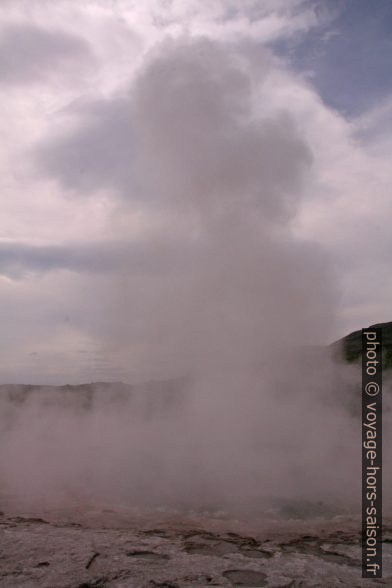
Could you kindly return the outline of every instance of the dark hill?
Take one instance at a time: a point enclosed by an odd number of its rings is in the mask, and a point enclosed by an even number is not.
[[[334,348],[339,356],[349,363],[356,363],[361,361],[362,341],[362,330],[357,330],[337,341],[332,344],[332,348]],[[367,328],[382,327],[383,343],[383,369],[392,369],[392,322],[385,322],[371,325]]]

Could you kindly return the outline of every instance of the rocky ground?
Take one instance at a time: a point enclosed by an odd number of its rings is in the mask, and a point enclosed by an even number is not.
[[[383,585],[392,587],[392,526],[387,527],[384,536],[384,578],[380,580],[361,580],[359,519],[339,516],[330,518],[242,521],[225,517],[195,516],[159,511],[141,512],[126,508],[80,507],[63,510],[38,511],[9,508],[0,517],[1,537],[0,586],[6,588],[175,588],[221,586],[251,586],[277,588],[315,587],[332,588],[340,586],[360,587]]]

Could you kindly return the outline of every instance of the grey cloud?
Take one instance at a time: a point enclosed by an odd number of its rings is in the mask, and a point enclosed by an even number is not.
[[[201,40],[166,43],[153,53],[127,96],[85,106],[76,114],[80,119],[78,128],[67,136],[52,136],[38,149],[38,161],[43,172],[58,179],[62,185],[78,194],[93,193],[103,187],[114,188],[124,197],[156,207],[182,207],[217,213],[223,206],[228,209],[258,209],[261,214],[271,218],[290,217],[298,203],[300,186],[303,173],[312,161],[311,153],[301,138],[288,112],[267,117],[263,112],[263,104],[258,105],[259,112],[255,112],[252,102],[255,98],[252,91],[255,55],[231,45],[224,46]],[[266,56],[261,54],[257,81],[262,85],[270,67]]]
[[[11,278],[21,278],[29,273],[42,273],[62,269],[66,269],[76,271],[104,271],[108,269],[108,263],[111,256],[103,255],[99,249],[86,246],[82,247],[58,246],[43,246],[9,242],[0,244],[0,270],[1,274]]]
[[[190,262],[195,252],[191,250],[182,243],[180,248],[174,241],[155,244],[144,242],[133,243],[111,241],[113,242],[79,243],[60,245],[38,245],[25,243],[9,242],[0,243],[0,275],[15,279],[20,279],[31,273],[45,273],[58,270],[67,270],[80,273],[112,273],[122,271],[126,271],[131,274],[145,274],[178,271]]]
[[[49,30],[26,24],[5,26],[0,33],[0,83],[6,84],[23,85],[38,81],[46,80],[49,75],[55,75],[66,73],[69,67],[77,70],[86,63],[91,61],[93,57],[88,45],[84,40],[75,35],[59,30]]]
[[[77,129],[65,136],[53,137],[39,147],[37,157],[40,167],[46,174],[58,178],[64,187],[81,195],[85,195],[103,188],[115,188],[122,192],[128,192],[132,185],[132,177],[131,170],[133,147],[133,134],[129,101],[122,98],[93,102],[73,110],[71,114],[77,118],[79,122]]]

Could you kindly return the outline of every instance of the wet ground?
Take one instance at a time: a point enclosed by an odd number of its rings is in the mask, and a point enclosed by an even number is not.
[[[53,509],[38,512],[31,509],[7,509],[0,517],[1,546],[0,565],[0,586],[6,588],[176,588],[222,586],[239,586],[279,588],[388,586],[392,586],[392,527],[387,525],[384,535],[384,578],[379,580],[361,580],[359,519],[340,516],[326,518],[271,520],[241,520],[222,517],[193,516],[159,510],[143,512],[125,508],[108,509],[101,506],[79,508]]]

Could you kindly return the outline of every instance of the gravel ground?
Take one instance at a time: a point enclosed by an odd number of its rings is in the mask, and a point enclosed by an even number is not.
[[[386,526],[384,537],[384,579],[370,581],[361,579],[359,519],[350,517],[314,518],[310,520],[243,520],[180,514],[173,512],[156,511],[144,512],[125,508],[79,507],[41,511],[7,508],[0,517],[1,543],[0,568],[0,586],[6,588],[151,588],[155,587],[170,588],[220,586],[263,586],[273,588],[320,587],[324,588],[341,586],[360,587],[383,585],[392,587],[392,526]]]

